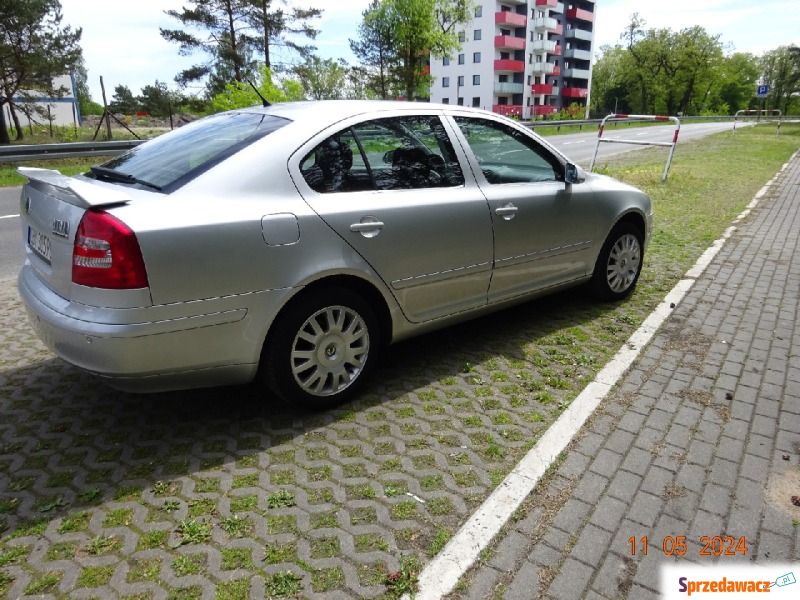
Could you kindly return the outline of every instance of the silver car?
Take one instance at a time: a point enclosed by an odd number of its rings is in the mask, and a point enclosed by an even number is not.
[[[67,177],[51,170],[20,168],[28,181],[21,193],[22,232],[27,254],[18,287],[36,333],[57,355],[122,390],[148,392],[259,381],[284,399],[321,408],[350,398],[366,380],[384,345],[568,287],[584,283],[599,299],[614,300],[629,295],[636,285],[653,220],[650,199],[643,192],[605,176],[586,173],[524,126],[494,114],[458,106],[362,101],[288,103],[215,114],[148,142],[77,177]]]

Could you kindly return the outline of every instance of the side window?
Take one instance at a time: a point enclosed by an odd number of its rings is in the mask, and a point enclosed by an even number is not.
[[[464,135],[488,182],[492,184],[525,183],[552,181],[563,181],[563,169],[558,159],[523,133],[507,125],[486,119],[463,117],[455,117],[456,122]]]
[[[377,189],[386,190],[460,186],[464,184],[464,178],[450,140],[440,119],[435,116],[410,116],[375,120],[360,124],[352,128],[365,155],[367,168]]]
[[[311,188],[320,193],[327,193],[459,186],[464,184],[464,177],[449,138],[440,119],[435,116],[414,116],[374,120],[362,123],[337,133],[316,146],[301,162],[300,169],[305,180]]]
[[[357,176],[359,172],[366,173],[366,168],[351,130],[348,129],[331,136],[316,147],[301,161],[300,170],[306,182],[311,188],[320,193],[331,193],[373,188],[368,178],[359,180]]]

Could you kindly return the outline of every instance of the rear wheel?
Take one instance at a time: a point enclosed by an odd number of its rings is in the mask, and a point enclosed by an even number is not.
[[[377,319],[371,308],[359,295],[345,288],[325,288],[299,298],[280,315],[269,338],[265,354],[267,383],[284,400],[313,409],[324,409],[348,400],[358,392],[377,359],[380,343]]]
[[[630,223],[619,223],[611,232],[605,242],[598,257],[590,284],[593,294],[600,299],[611,301],[623,299],[633,291],[641,273],[643,256],[643,236],[639,228]]]

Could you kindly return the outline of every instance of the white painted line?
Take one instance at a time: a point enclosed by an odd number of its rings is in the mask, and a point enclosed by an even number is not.
[[[21,215],[17,214],[14,214],[16,215],[10,215],[0,216],[0,220],[1,219],[17,218]]]
[[[610,361],[552,425],[537,443],[460,529],[437,556],[424,568],[419,577],[419,592],[414,596],[419,600],[437,600],[451,592],[461,577],[470,567],[532,490],[556,458],[568,445],[613,386],[622,376],[672,311],[671,304],[678,305],[736,228],[735,223],[746,217],[776,179],[776,174],[757,194],[745,210],[724,233],[700,258],[626,342]],[[778,174],[787,168],[787,161]]]

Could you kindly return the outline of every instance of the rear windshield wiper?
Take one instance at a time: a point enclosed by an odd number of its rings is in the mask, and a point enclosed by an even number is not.
[[[132,175],[107,167],[96,165],[90,168],[91,172],[97,177],[105,180],[123,183],[134,184],[139,184],[154,189],[158,191],[162,191],[162,187],[147,181],[138,178]]]

